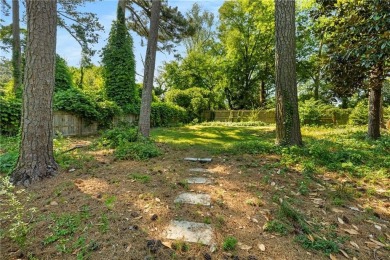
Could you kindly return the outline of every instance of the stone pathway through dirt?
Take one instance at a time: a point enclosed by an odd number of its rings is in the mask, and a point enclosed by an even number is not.
[[[166,238],[169,239],[197,243],[201,243],[207,245],[212,245],[213,241],[213,232],[212,228],[210,224],[199,223],[186,221],[172,221],[166,230]],[[174,203],[185,203],[190,204],[207,206],[211,206],[211,198],[209,194],[198,193],[192,192],[182,193],[175,198]],[[191,177],[186,179],[188,184],[207,185],[212,183],[211,179],[204,177]],[[213,160],[210,158],[183,158],[187,161],[207,163]],[[202,168],[190,168],[189,171],[197,174],[202,173],[210,173],[210,171],[206,169]]]

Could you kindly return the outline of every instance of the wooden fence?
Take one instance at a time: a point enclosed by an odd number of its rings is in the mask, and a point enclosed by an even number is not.
[[[275,110],[217,110],[215,111],[207,111],[203,112],[202,117],[202,121],[210,121],[233,122],[240,122],[257,121],[261,121],[265,123],[275,123]],[[348,123],[348,119],[349,115],[348,114],[338,115],[335,114],[331,116],[325,116],[320,119],[322,124],[331,124],[344,125]]]
[[[55,135],[70,136],[81,136],[97,134],[98,130],[98,123],[94,122],[88,121],[75,115],[66,112],[60,111],[55,111],[53,118],[53,129]],[[136,120],[136,116],[131,114],[129,115],[114,117],[113,121],[113,125],[117,125],[120,122],[124,122],[131,123]]]

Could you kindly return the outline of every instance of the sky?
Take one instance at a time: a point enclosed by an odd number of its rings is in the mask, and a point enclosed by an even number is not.
[[[99,42],[92,47],[96,50],[101,50],[106,44],[112,22],[116,17],[117,0],[98,0],[79,8],[81,10],[96,13],[99,19],[99,21],[104,27],[104,32],[100,32]],[[58,28],[57,35],[57,53],[66,60],[69,66],[79,66],[81,53],[81,49],[77,42],[63,29]],[[168,0],[168,4],[171,6],[177,6],[180,12],[184,14],[191,9],[192,5],[196,2],[200,5],[203,10],[206,10],[214,13],[217,18],[218,10],[224,1],[222,0],[205,0],[201,1],[187,0]],[[144,40],[145,46],[141,47],[141,38],[133,32],[131,32],[134,43],[134,52],[136,61],[137,80],[138,81],[142,81],[143,72],[143,61],[145,56],[147,40]],[[169,61],[173,59],[173,55],[165,53],[158,52],[156,59],[156,71],[163,65],[164,61]],[[99,53],[92,58],[94,64],[98,65],[100,61]],[[178,47],[178,51],[184,51],[184,47]],[[5,17],[6,21],[10,21],[12,17]],[[27,28],[25,24],[21,24],[21,27]],[[25,8],[21,4],[21,9]],[[20,13],[25,12],[22,9]],[[7,57],[11,55],[3,55]]]

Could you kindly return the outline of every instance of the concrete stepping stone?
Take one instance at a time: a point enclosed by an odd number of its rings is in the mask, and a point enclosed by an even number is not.
[[[212,158],[197,158],[187,157],[183,159],[187,161],[200,162],[204,163],[207,162],[211,162],[212,160]]]
[[[201,168],[192,168],[188,170],[191,172],[198,172],[207,173],[211,173],[211,171],[207,169]]]
[[[188,184],[210,184],[212,182],[209,178],[201,177],[189,177],[191,178],[187,178],[186,180]]]
[[[190,193],[182,193],[175,198],[174,203],[183,203],[199,205],[210,206],[211,204],[211,200],[210,195],[206,194]]]
[[[210,245],[212,242],[213,233],[210,225],[202,223],[191,222],[185,221],[172,221],[166,230],[166,239],[180,240],[187,241],[185,242],[201,243],[205,245]]]

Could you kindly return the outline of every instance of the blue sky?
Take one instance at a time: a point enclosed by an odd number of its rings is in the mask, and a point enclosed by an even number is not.
[[[100,22],[106,30],[100,34],[99,43],[94,46],[94,49],[100,50],[105,46],[112,22],[116,17],[116,13],[117,1],[111,0],[104,0],[102,1],[97,1],[92,3],[88,3],[85,7],[81,7],[82,10],[86,10],[97,14]],[[68,65],[75,66],[79,66],[81,48],[74,39],[72,39],[66,31],[60,28],[57,33],[57,53],[65,59],[68,63]],[[196,2],[205,10],[212,12],[217,16],[219,7],[223,4],[224,0],[206,0],[202,1],[184,0],[169,0],[169,5],[178,7],[179,11],[185,14],[192,6]],[[137,73],[143,76],[143,67],[142,60],[144,60],[146,48],[141,46],[141,38],[133,32],[131,32],[134,42],[134,51],[137,67]],[[173,56],[166,53],[157,53],[156,65],[156,69],[163,65],[163,61],[168,61],[173,59]],[[96,64],[99,64],[100,59],[99,55],[95,55],[92,61]],[[138,76],[137,80],[142,82],[142,78]],[[182,47],[177,49],[183,51]]]

